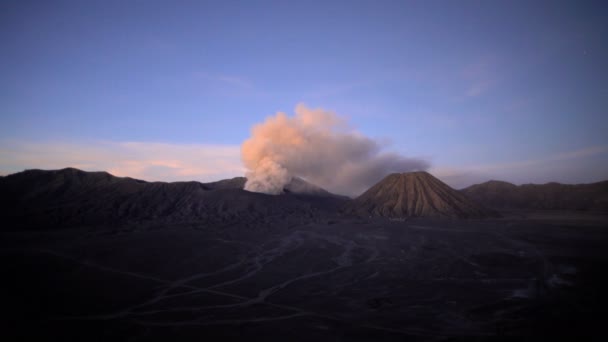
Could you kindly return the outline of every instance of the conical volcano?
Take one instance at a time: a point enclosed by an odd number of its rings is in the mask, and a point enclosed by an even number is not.
[[[359,214],[390,217],[435,217],[458,218],[475,218],[492,216],[493,212],[486,209],[471,201],[461,194],[427,172],[413,172],[409,173],[395,173],[387,176],[353,201],[349,210]]]

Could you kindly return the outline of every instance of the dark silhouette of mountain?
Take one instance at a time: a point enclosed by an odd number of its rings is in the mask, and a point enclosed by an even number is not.
[[[336,197],[346,199],[349,197],[333,194],[318,186],[308,182],[298,177],[293,177],[291,181],[285,186],[283,193],[288,193],[298,195],[326,197]],[[210,189],[216,190],[221,189],[243,189],[247,180],[245,177],[236,177],[231,179],[227,179],[203,184]]]
[[[461,190],[465,195],[475,201],[496,209],[526,209],[559,210],[595,210],[608,211],[608,181],[586,184],[579,184],[573,185],[556,183],[515,185],[507,182],[493,180],[480,184],[476,184]]]
[[[321,211],[341,205],[344,199],[319,188],[313,197],[306,189],[318,189],[300,180],[292,191],[280,196],[265,195],[242,190],[245,179],[241,177],[210,183],[188,182],[148,182],[125,177],[116,177],[106,172],[87,172],[72,168],[51,171],[29,170],[0,178],[0,213],[15,226],[37,227],[116,224],[125,223],[165,223],[210,222],[227,225],[232,222],[254,222],[259,225],[271,219],[292,220],[315,217]]]
[[[324,197],[337,198],[341,198],[345,200],[349,199],[348,197],[334,194],[318,186],[308,182],[299,177],[295,177],[284,187],[284,193],[290,193],[300,195],[311,196]]]
[[[367,214],[390,217],[436,217],[459,218],[470,218],[492,216],[496,214],[469,200],[465,196],[426,172],[413,172],[409,173],[396,173],[389,175],[357,198],[349,206],[348,211],[355,212],[359,214]]]
[[[215,182],[205,183],[205,187],[206,186],[210,189],[216,190],[221,189],[243,189],[247,179],[244,177],[236,177],[234,178],[221,180]]]

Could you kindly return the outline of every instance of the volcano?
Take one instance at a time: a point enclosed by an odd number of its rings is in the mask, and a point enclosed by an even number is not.
[[[387,176],[368,190],[351,202],[347,211],[353,212],[357,214],[390,217],[433,217],[456,218],[477,218],[494,216],[493,212],[473,202],[463,195],[427,172],[412,172],[410,173],[394,173]]]
[[[59,227],[140,224],[204,222],[220,225],[237,222],[263,222],[270,217],[297,221],[317,215],[322,211],[335,211],[347,198],[329,192],[298,178],[289,183],[281,197],[251,192],[243,190],[246,178],[238,177],[210,183],[188,182],[149,182],[126,177],[117,177],[105,172],[88,172],[72,168],[58,170],[28,170],[0,178],[0,215],[9,221],[9,227]]]

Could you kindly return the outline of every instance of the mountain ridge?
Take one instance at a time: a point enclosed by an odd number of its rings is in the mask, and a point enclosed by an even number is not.
[[[345,201],[337,195],[286,193],[280,196],[268,195],[242,190],[243,180],[238,178],[209,183],[202,183],[194,181],[182,182],[148,182],[127,177],[116,177],[104,171],[88,172],[72,168],[57,170],[29,170],[9,175],[0,179],[0,213],[11,225],[33,227],[44,226],[112,225],[147,222],[151,223],[208,222],[221,225],[233,222],[246,222],[262,224],[270,218],[282,220],[298,220],[317,217],[326,207],[335,207]]]
[[[125,224],[151,224],[205,222],[219,227],[237,222],[259,227],[276,221],[298,223],[323,220],[333,215],[349,214],[394,217],[484,218],[497,216],[497,210],[513,209],[608,210],[608,181],[582,185],[566,185],[557,183],[516,185],[501,181],[491,181],[456,191],[427,172],[397,173],[389,175],[355,199],[333,194],[302,179],[295,177],[281,195],[269,195],[242,190],[247,178],[239,177],[207,183],[193,181],[177,182],[149,182],[128,177],[116,177],[105,171],[88,172],[72,168],[56,170],[29,170],[0,177],[0,214],[6,219],[8,229],[23,227],[118,226]]]
[[[486,182],[472,185],[459,191],[478,203],[483,203],[495,209],[528,209],[551,210],[593,210],[608,211],[608,180],[593,183],[575,184],[565,184],[554,182],[539,184],[530,183],[518,185],[502,181],[493,180]]]

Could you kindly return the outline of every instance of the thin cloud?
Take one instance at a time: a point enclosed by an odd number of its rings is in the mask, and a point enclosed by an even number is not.
[[[244,172],[240,159],[240,147],[236,145],[174,144],[151,142],[48,142],[42,143],[20,142],[5,142],[0,149],[0,172],[7,174],[32,168],[53,169],[73,167],[89,171],[107,171],[117,176],[125,176],[152,181],[185,181],[189,180],[212,181],[230,177],[241,176]]]

